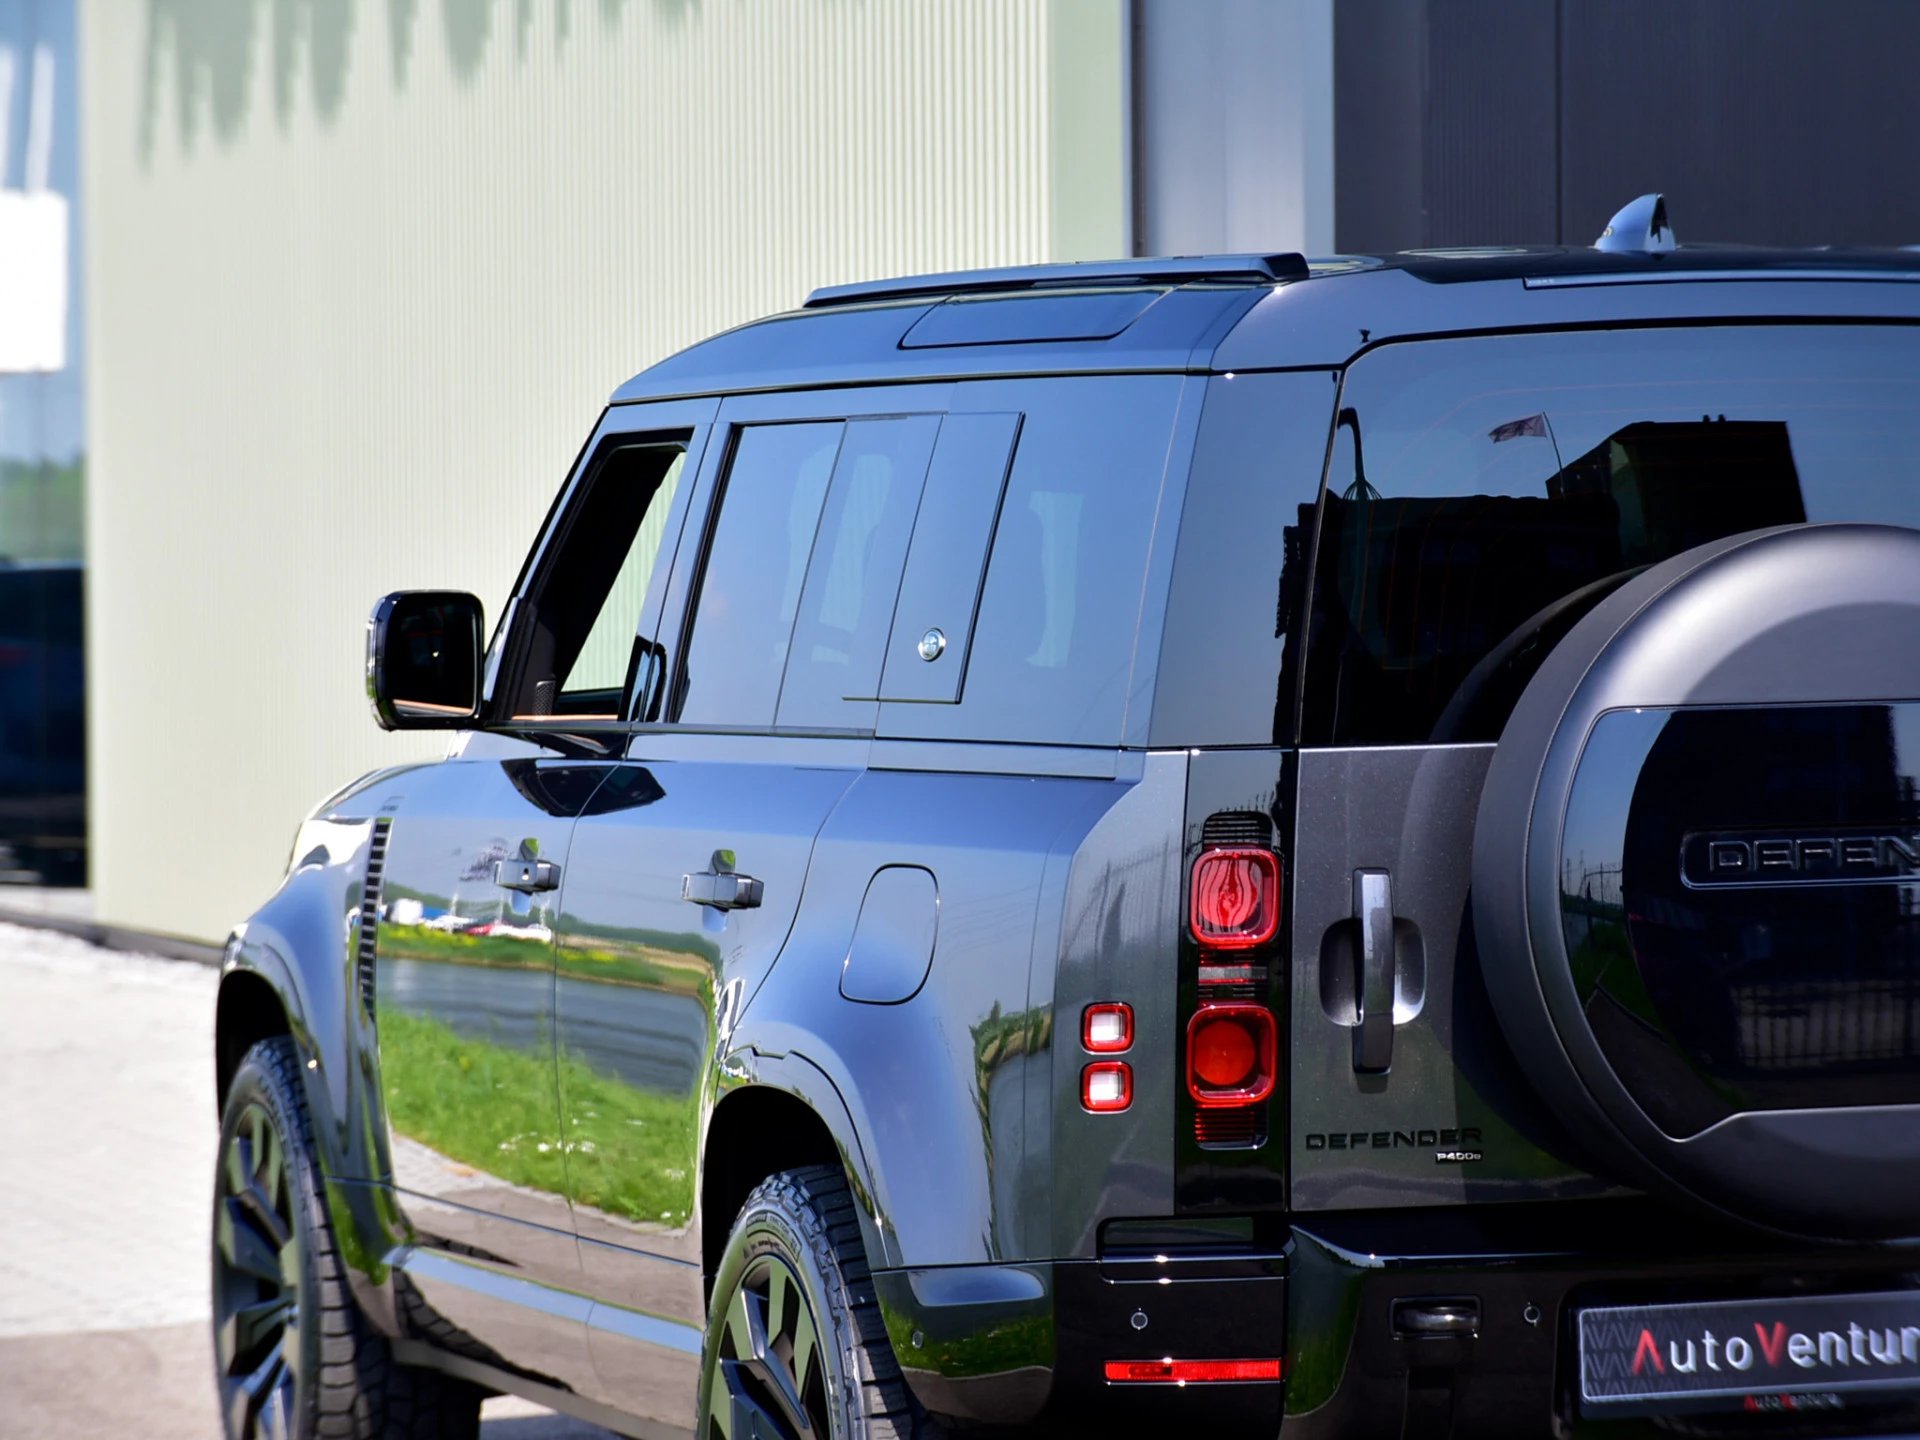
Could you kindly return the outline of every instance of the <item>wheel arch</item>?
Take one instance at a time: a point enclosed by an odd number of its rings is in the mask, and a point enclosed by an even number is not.
[[[222,976],[219,986],[215,1019],[216,1115],[223,1113],[232,1082],[245,1055],[256,1043],[293,1032],[288,1010],[279,990],[255,969],[232,968]]]
[[[732,1223],[755,1186],[773,1174],[810,1165],[830,1165],[846,1170],[844,1153],[824,1120],[806,1101],[787,1091],[763,1083],[740,1087],[722,1098],[709,1123],[701,1181],[702,1233],[702,1264],[709,1286],[718,1270]]]
[[[876,1269],[898,1263],[880,1215],[870,1164],[849,1110],[830,1077],[800,1054],[766,1055],[743,1049],[727,1059],[723,1072],[743,1079],[724,1089],[706,1123],[702,1142],[700,1181],[701,1255],[706,1280],[710,1286],[736,1215],[755,1186],[772,1174],[810,1164],[830,1164],[843,1169],[853,1192],[869,1263]]]

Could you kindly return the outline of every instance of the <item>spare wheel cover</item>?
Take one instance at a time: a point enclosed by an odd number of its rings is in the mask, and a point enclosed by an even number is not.
[[[1713,541],[1652,568],[1606,598],[1564,637],[1531,680],[1503,731],[1477,812],[1472,909],[1481,964],[1506,1036],[1549,1105],[1617,1177],[1789,1234],[1842,1240],[1920,1237],[1920,531],[1884,525],[1790,526]]]

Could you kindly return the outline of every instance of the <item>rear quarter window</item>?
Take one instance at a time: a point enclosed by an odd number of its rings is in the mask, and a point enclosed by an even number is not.
[[[957,387],[956,411],[1021,413],[1017,444],[1000,505],[971,639],[965,657],[943,656],[928,664],[966,663],[957,702],[889,700],[881,706],[879,734],[894,738],[943,738],[1111,746],[1122,741],[1148,561],[1183,383],[1182,377],[1153,375],[982,382]],[[982,487],[1000,483],[990,466],[978,478]]]
[[[1591,605],[1650,565],[1716,538],[1771,526],[1831,520],[1920,526],[1920,332],[1905,326],[1724,326],[1489,337],[1388,345],[1350,367],[1337,413],[1318,541],[1301,736],[1304,744],[1363,745],[1494,741],[1538,662]]]

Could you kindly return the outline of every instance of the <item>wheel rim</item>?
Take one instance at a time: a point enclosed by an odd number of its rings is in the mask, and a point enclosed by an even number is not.
[[[281,1440],[293,1434],[300,1363],[299,1340],[301,1261],[285,1144],[265,1106],[255,1103],[245,1109],[223,1155],[216,1184],[213,1305],[216,1359],[221,1401],[229,1436]]]
[[[734,1290],[719,1335],[709,1397],[706,1440],[826,1440],[832,1433],[827,1414],[826,1357],[821,1351],[818,1323],[795,1272],[778,1256],[762,1256],[749,1267]]]

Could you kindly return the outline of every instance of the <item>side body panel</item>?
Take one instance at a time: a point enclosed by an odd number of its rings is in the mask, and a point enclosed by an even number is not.
[[[706,1302],[697,1214],[698,1144],[717,1097],[717,1048],[780,954],[802,897],[815,834],[857,774],[866,749],[862,742],[736,736],[655,734],[635,738],[632,760],[616,769],[576,827],[560,944],[557,995],[561,1111],[586,1292],[596,1300],[589,1323],[597,1395],[649,1421],[691,1427]],[[733,910],[695,903],[685,893],[699,875],[730,872],[760,882],[759,904]]]
[[[389,1181],[412,1244],[436,1258],[406,1268],[418,1304],[482,1348],[512,1358],[517,1366],[577,1388],[585,1376],[584,1305],[557,1299],[529,1305],[540,1289],[578,1290],[580,1270],[568,1200],[554,1061],[554,939],[559,891],[516,892],[497,884],[496,866],[545,863],[565,882],[573,813],[604,777],[606,767],[527,757],[506,760],[458,759],[416,771],[383,802],[380,819],[388,821],[372,991],[380,1094],[390,1140],[390,1173],[357,1178]]]
[[[1032,1003],[1029,970],[1041,917],[1057,914],[1064,897],[1068,856],[1096,819],[1131,787],[1115,780],[869,769],[855,781],[819,836],[805,901],[781,962],[750,1002],[730,1041],[732,1050],[801,1058],[821,1070],[847,1105],[871,1173],[862,1179],[877,1241],[876,1267],[970,1265],[1045,1255],[1050,1201],[1044,1171],[1029,1166],[1055,1038],[1051,1007]],[[864,899],[877,872],[902,865],[928,871],[937,889],[938,916],[931,963],[918,990],[889,1004],[849,1000],[841,988]]]

